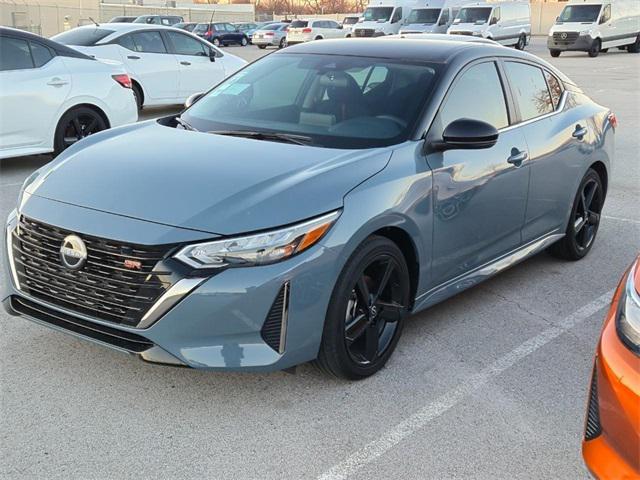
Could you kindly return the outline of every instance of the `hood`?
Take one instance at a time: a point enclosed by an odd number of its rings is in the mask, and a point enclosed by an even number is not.
[[[385,167],[391,155],[391,149],[343,150],[294,145],[187,131],[163,126],[154,120],[105,131],[87,138],[73,146],[41,170],[27,188],[29,194],[73,205],[166,225],[226,235],[262,230],[298,222],[342,207],[344,196],[353,188]]]

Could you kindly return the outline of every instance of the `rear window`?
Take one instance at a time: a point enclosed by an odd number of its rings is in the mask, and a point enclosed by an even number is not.
[[[115,31],[101,28],[78,28],[64,32],[51,38],[55,41],[66,45],[87,46],[92,46]]]
[[[290,23],[290,28],[303,28],[308,26],[308,21],[295,20]]]

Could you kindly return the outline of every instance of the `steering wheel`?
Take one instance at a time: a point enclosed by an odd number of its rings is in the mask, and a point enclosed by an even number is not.
[[[384,119],[392,121],[404,129],[408,126],[407,122],[400,118],[392,115],[378,115],[374,118]]]

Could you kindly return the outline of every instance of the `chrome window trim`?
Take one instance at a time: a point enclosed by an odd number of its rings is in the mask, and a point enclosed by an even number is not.
[[[498,129],[498,133],[506,132],[519,127],[525,126],[538,121],[546,119],[563,112],[565,107],[567,97],[569,93],[567,90],[564,90],[557,108],[553,111],[543,115],[524,121],[517,123]]]

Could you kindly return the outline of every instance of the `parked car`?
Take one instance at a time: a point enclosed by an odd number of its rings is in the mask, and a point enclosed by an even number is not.
[[[596,479],[633,479],[640,478],[640,367],[640,256],[624,275],[616,291],[604,323],[596,351],[588,396],[584,437],[582,445],[583,457],[590,472]]]
[[[352,30],[359,20],[360,16],[358,15],[354,15],[352,16],[344,16],[342,24],[343,28],[345,37],[350,38],[352,35]]]
[[[446,33],[456,16],[461,6],[469,3],[469,0],[436,0],[428,2],[429,5],[413,8],[401,28],[399,33],[403,34],[424,33]]]
[[[169,15],[144,15],[136,18],[132,23],[137,23],[157,25],[171,26],[180,23],[184,22],[183,16]]]
[[[131,23],[135,21],[138,17],[139,16],[116,16],[111,19],[108,23]]]
[[[335,21],[331,20],[294,20],[289,24],[289,28],[287,32],[287,44],[292,45],[309,41],[344,37],[344,31],[342,25]]]
[[[275,371],[313,360],[328,373],[352,379],[367,377],[382,368],[397,346],[407,314],[423,310],[549,247],[560,258],[576,260],[585,257],[594,246],[613,158],[615,118],[611,111],[588,98],[569,78],[536,56],[485,43],[401,39],[311,42],[266,55],[207,92],[178,115],[100,133],[36,172],[20,193],[20,209],[8,218],[7,292],[1,298],[11,313],[139,356],[148,361],[207,369]]]
[[[193,33],[208,41],[217,47],[222,46],[227,46],[231,44],[237,44],[245,47],[249,42],[248,36],[229,23],[219,22],[217,23],[199,23],[193,31]]]
[[[91,56],[123,62],[132,79],[133,90],[139,107],[177,104],[182,103],[192,94],[205,91],[245,65],[245,61],[233,55],[225,53],[189,32],[169,27],[131,23],[80,27],[55,35],[53,39]]]
[[[281,49],[286,46],[287,32],[289,27],[289,23],[276,23],[274,24],[269,24],[254,32],[252,43],[262,49],[264,49],[268,46],[275,46]]]
[[[479,3],[466,6],[460,9],[452,25],[447,29],[447,34],[467,35],[478,36],[496,41],[506,46],[512,46],[521,51],[529,44],[531,35],[531,18],[529,2],[516,2],[506,1],[494,3]]]
[[[10,28],[0,27],[0,120],[0,158],[55,152],[57,154],[79,140],[105,129],[137,121],[137,111],[129,77],[121,64],[109,63],[98,61],[65,46],[33,34]]]
[[[640,2],[636,0],[609,0],[605,1],[574,1],[566,6],[549,32],[547,46],[552,57],[558,57],[562,51],[587,51],[590,57],[597,57],[600,52],[607,52],[609,48],[616,47],[621,50],[626,50],[630,53],[640,53]]]
[[[182,22],[180,23],[174,24],[173,27],[176,28],[184,30],[189,32],[193,32],[198,23],[196,22]]]

